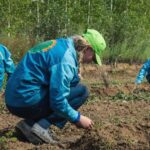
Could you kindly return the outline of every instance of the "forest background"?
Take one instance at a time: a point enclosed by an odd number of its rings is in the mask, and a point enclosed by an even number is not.
[[[17,62],[22,58],[25,52],[35,44],[42,41],[55,38],[74,35],[75,34],[81,34],[88,28],[92,28],[97,30],[102,33],[102,34],[106,40],[107,47],[103,54],[103,62],[108,63],[121,62],[136,63],[140,63],[146,61],[150,56],[150,1],[148,0],[0,0],[0,43],[4,44],[8,47],[12,54],[14,61]]]

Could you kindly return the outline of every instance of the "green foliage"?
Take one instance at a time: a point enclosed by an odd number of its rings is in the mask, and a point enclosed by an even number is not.
[[[136,99],[136,101],[140,100],[149,101],[150,97],[150,95],[148,91],[143,90],[143,92],[141,89],[140,91],[136,92],[138,91],[134,91],[134,93],[132,93],[126,94],[122,91],[117,92],[115,95],[110,97],[110,100],[116,101],[120,100],[118,101],[122,100],[120,101],[126,101],[124,102],[128,101],[132,101],[130,100],[135,101]]]
[[[132,63],[133,62],[142,62],[146,60],[150,55],[149,47],[150,47],[149,41],[150,27],[149,29],[150,19],[150,5],[149,0],[92,0],[49,0],[28,0],[24,1],[16,0],[0,0],[0,19],[1,17],[0,26],[0,36],[2,43],[5,39],[7,40],[6,45],[12,50],[14,57],[15,61],[18,62],[26,51],[33,43],[33,38],[36,42],[38,41],[76,34],[81,34],[87,28],[92,28],[96,29],[101,32],[104,36],[106,40],[107,44],[107,48],[103,55],[103,59],[107,62],[123,61]]]
[[[6,144],[10,141],[15,143],[17,140],[16,136],[15,138],[14,135],[14,130],[8,129],[7,130],[5,129],[6,130],[2,133],[0,133],[0,149],[5,150],[9,149],[8,148],[8,144]]]
[[[8,150],[7,139],[7,138],[3,136],[1,137],[0,138],[0,149],[4,150]]]

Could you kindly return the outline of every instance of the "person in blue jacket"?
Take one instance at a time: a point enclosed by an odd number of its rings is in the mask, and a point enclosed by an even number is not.
[[[150,59],[148,59],[143,65],[138,74],[136,78],[135,83],[136,85],[141,84],[145,76],[147,80],[150,84]]]
[[[95,60],[99,65],[100,61],[100,56],[101,51],[105,49],[106,45],[105,41],[102,36],[99,32],[93,29],[89,29],[81,36],[79,35],[66,38],[60,38],[53,40],[46,41],[36,45],[29,50],[17,66],[15,71],[8,82],[6,88],[6,94],[5,99],[6,105],[8,109],[11,113],[24,119],[19,122],[16,127],[22,132],[29,141],[35,144],[44,142],[49,143],[57,143],[53,136],[49,126],[54,125],[62,129],[68,120],[69,121],[79,127],[86,129],[91,129],[93,125],[93,121],[89,118],[85,116],[80,114],[77,110],[86,100],[89,94],[88,90],[86,86],[79,83],[80,79],[78,75],[79,63],[89,63]]]
[[[6,72],[7,76],[7,80],[8,80],[14,71],[15,67],[12,58],[11,60],[11,55],[8,49],[2,44],[0,44],[0,92],[2,92],[2,87],[5,75]],[[4,94],[3,92],[2,95]]]

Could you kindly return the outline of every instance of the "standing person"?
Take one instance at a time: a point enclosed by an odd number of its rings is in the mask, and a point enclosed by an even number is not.
[[[68,120],[69,121],[79,127],[86,129],[91,129],[93,125],[93,121],[89,118],[81,114],[77,110],[86,100],[89,94],[88,90],[86,86],[79,83],[80,81],[78,74],[79,63],[89,63],[94,60],[99,64],[99,55],[101,51],[106,48],[106,44],[101,34],[97,31],[92,29],[88,29],[86,33],[81,36],[78,35],[67,38],[61,38],[54,40],[47,41],[39,44],[30,49],[18,65],[14,73],[10,79],[7,84],[6,91],[6,105],[9,111],[13,114],[20,117],[26,119],[21,121],[17,124],[17,128],[24,134],[29,141],[36,144],[40,142],[52,143],[56,143],[56,141],[53,137],[51,130],[49,128],[52,124],[62,129]]]
[[[140,70],[136,78],[135,83],[136,85],[141,84],[145,76],[147,80],[150,84],[150,59],[148,59],[143,65]]]
[[[7,78],[8,80],[14,71],[15,67],[12,58],[11,60],[11,55],[9,51],[4,45],[0,44],[0,92],[2,92],[2,97],[4,94],[2,91],[2,87],[4,79],[5,73],[7,74]]]

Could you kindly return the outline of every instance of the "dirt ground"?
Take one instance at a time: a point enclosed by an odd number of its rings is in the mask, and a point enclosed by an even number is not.
[[[73,124],[67,123],[65,127],[61,130],[53,126],[51,127],[55,132],[57,136],[60,140],[60,144],[56,145],[46,144],[38,145],[34,145],[30,143],[21,137],[15,130],[15,125],[20,119],[10,114],[5,107],[2,98],[0,101],[0,149],[5,150],[72,150],[150,150],[150,86],[145,80],[140,86],[135,89],[134,85],[134,81],[137,74],[141,66],[139,65],[118,64],[118,66],[116,67],[108,65],[104,66],[103,69],[98,68],[92,65],[87,65],[83,67],[83,78],[82,82],[87,85],[91,93],[87,103],[81,107],[79,111],[84,115],[88,116],[94,121],[94,125],[93,129],[89,131],[81,129],[77,129]],[[103,75],[104,69],[108,74]]]

